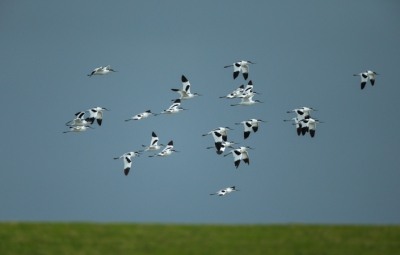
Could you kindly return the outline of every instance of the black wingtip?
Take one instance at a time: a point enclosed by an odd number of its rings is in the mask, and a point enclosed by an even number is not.
[[[188,81],[186,77],[183,75],[182,74],[181,81],[183,82],[187,82]]]

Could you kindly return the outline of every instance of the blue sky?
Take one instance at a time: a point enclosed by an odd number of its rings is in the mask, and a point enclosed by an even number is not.
[[[395,1],[307,1],[302,3],[294,1],[120,1],[116,3],[108,1],[61,2],[57,1],[4,1],[0,9],[2,90],[0,103],[3,110],[3,122],[1,126],[0,221],[35,221],[155,222],[176,223],[333,223],[400,224],[399,183],[400,179],[398,98],[400,93],[397,76],[400,61],[400,29],[399,3]],[[213,144],[213,137],[201,135],[221,125],[235,129],[228,133],[228,139],[256,149],[250,151],[250,165],[242,164],[235,170],[232,157],[223,157],[205,148]],[[165,158],[149,158],[150,152],[134,158],[129,176],[123,175],[123,161],[112,159],[129,151],[136,151],[149,144],[153,130],[164,144],[173,139],[177,153]],[[160,112],[170,106],[178,95],[170,88],[182,88],[181,75],[186,75],[192,86],[191,91],[204,95],[181,103],[188,110],[175,115],[152,116],[144,121],[123,121],[145,110]],[[316,137],[298,137],[293,126],[282,121],[295,116],[285,112],[303,106],[313,107],[319,110],[311,115],[325,122],[317,126]],[[101,127],[81,133],[62,133],[68,129],[63,124],[74,118],[74,113],[98,106],[108,108]],[[253,97],[266,103],[245,107],[230,107],[239,100],[219,99],[249,81],[253,82],[255,91],[263,94]],[[247,81],[240,76],[233,81],[232,70],[222,68],[239,60],[253,60]],[[258,131],[243,141],[243,127],[234,124],[251,118],[264,119]],[[360,78],[352,75],[371,69],[379,74],[373,87],[368,83],[364,90],[360,90]],[[119,72],[103,76],[86,77],[95,67],[109,65]],[[208,194],[233,185],[242,191],[216,198]]]

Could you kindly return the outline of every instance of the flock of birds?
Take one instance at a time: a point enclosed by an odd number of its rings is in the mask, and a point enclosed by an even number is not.
[[[250,146],[232,147],[236,143],[232,141],[228,143],[227,136],[227,131],[232,129],[228,127],[219,127],[203,135],[203,136],[212,135],[214,142],[214,146],[207,147],[207,149],[215,148],[218,155],[223,154],[226,148],[232,148],[224,157],[233,154],[234,164],[237,169],[242,161],[249,165],[250,163],[248,150],[253,150]],[[133,152],[128,152],[113,159],[123,159],[124,163],[124,174],[128,176],[132,163],[132,158],[138,156],[144,152],[156,152],[165,146],[165,148],[160,152],[148,157],[164,157],[169,156],[175,152],[180,152],[173,149],[173,143],[172,139],[167,145],[158,144],[159,139],[155,132],[153,132],[149,146],[141,145],[146,149]],[[75,113],[76,118],[66,123],[70,130],[62,133],[75,132],[83,132],[93,127],[89,126],[96,122],[101,127],[103,116],[103,111],[108,111],[108,109],[101,107],[96,107]],[[186,77],[182,75],[181,80],[183,85],[183,89],[170,89],[180,94],[180,98],[173,100],[173,104],[167,109],[159,113],[154,113],[150,110],[144,111],[124,121],[139,120],[144,119],[152,115],[156,116],[162,114],[176,114],[183,110],[187,110],[180,106],[182,100],[187,100],[203,95],[196,93],[191,93],[190,88],[190,83]],[[289,113],[295,112],[297,116],[287,121],[293,121],[298,135],[304,135],[308,132],[311,137],[315,137],[316,123],[324,123],[310,116],[310,111],[317,111],[316,109],[307,107],[302,107],[286,112]],[[242,101],[237,104],[231,104],[231,106],[248,106],[263,102],[257,100],[253,100],[254,95],[261,94],[253,90],[253,84],[250,79],[246,87],[242,85],[232,92],[225,96],[219,97],[229,99],[238,98]],[[239,61],[224,67],[225,68],[233,67],[233,79],[238,78],[240,71],[246,81],[248,77],[249,65],[254,63],[250,61]],[[260,119],[250,119],[236,124],[244,126],[244,139],[248,138],[251,132],[258,132],[259,123],[266,122]],[[361,77],[361,88],[363,90],[369,78],[372,87],[374,85],[376,72],[368,71],[353,75]],[[108,66],[95,68],[88,76],[99,75],[105,75],[116,71],[112,69]],[[238,191],[234,185],[211,194],[221,196],[228,194],[234,191]],[[89,116],[85,117],[88,111]]]

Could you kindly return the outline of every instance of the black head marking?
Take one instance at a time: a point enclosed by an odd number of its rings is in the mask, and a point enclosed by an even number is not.
[[[183,82],[187,82],[188,81],[186,77],[183,75],[182,74],[181,81]]]

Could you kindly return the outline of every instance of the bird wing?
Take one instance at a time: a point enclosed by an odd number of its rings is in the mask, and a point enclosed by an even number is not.
[[[150,146],[156,146],[159,140],[157,136],[154,137],[153,135],[151,141]]]
[[[183,76],[182,75],[182,79],[183,89],[182,90],[186,92],[188,94],[190,94],[190,82]]]
[[[220,132],[214,131],[213,130],[212,135],[213,137],[215,142],[221,142],[221,143],[223,142],[222,135]]]
[[[131,158],[129,156],[125,156],[124,159],[124,172],[126,176],[128,174],[131,167]]]

